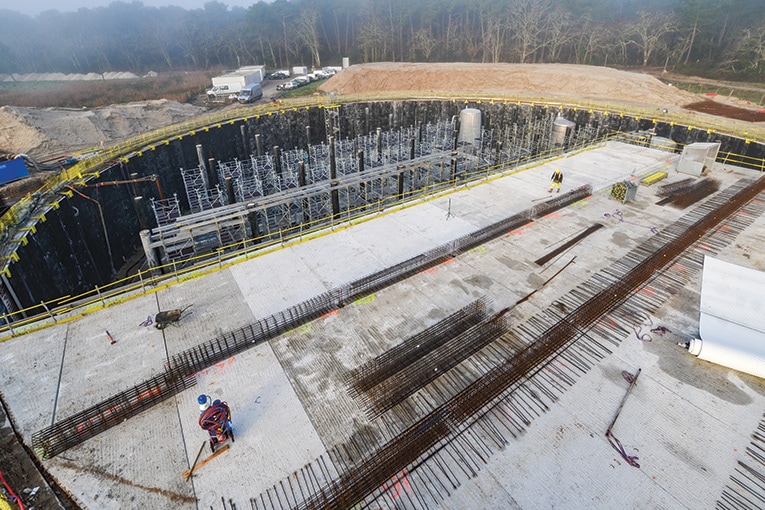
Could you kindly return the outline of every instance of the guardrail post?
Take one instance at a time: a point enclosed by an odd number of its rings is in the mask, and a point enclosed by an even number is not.
[[[13,338],[15,336],[15,332],[13,328],[12,324],[7,314],[4,314],[3,317],[4,320],[6,324],[7,324]]]
[[[57,321],[55,317],[47,306],[44,301],[41,301],[41,304],[50,317],[51,318],[52,318],[54,322],[58,322]]]
[[[101,300],[102,306],[106,307],[105,301],[100,291],[100,289],[98,285],[96,285],[95,288],[96,291],[100,300]]]

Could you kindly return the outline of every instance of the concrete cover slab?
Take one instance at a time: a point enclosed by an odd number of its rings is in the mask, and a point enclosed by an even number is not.
[[[364,402],[348,394],[347,373],[480,297],[488,296],[499,309],[537,291],[508,316],[513,327],[543,328],[525,323],[566,313],[552,304],[687,212],[656,205],[656,189],[640,187],[634,202],[624,204],[608,199],[611,184],[658,170],[673,169],[674,154],[611,142],[600,147],[438,197],[202,276],[155,290],[140,298],[0,344],[0,387],[25,438],[50,423],[60,369],[63,376],[57,418],[98,402],[159,372],[171,355],[301,302],[334,287],[393,265],[547,199],[548,178],[556,166],[565,170],[564,192],[582,184],[593,184],[593,196],[377,292],[196,374],[197,386],[43,463],[88,508],[218,508],[233,501],[239,509],[340,442],[363,436],[382,445],[406,424],[396,411],[370,420]],[[476,475],[464,476],[457,465],[433,467],[432,475],[454,467],[459,483],[440,504],[442,508],[694,508],[714,506],[747,446],[765,407],[765,381],[697,360],[676,345],[698,328],[699,274],[646,320],[666,328],[646,342],[629,326],[616,324],[610,350],[545,403],[540,385],[520,390],[517,397],[539,405],[521,432],[507,433],[505,446],[489,448]],[[196,397],[201,392],[225,400],[231,405],[236,441],[230,449],[201,468],[188,483],[182,479],[207,435],[198,427]],[[719,258],[763,267],[764,218],[755,218],[733,243],[721,249]],[[628,452],[640,456],[640,470],[627,465],[603,435],[628,386],[621,373],[643,369],[614,430]],[[445,394],[467,384],[491,360],[491,346],[437,383]],[[605,227],[540,268],[533,261],[597,221]],[[159,310],[190,305],[192,313],[162,331],[140,324]],[[758,174],[728,166],[712,175],[725,187]],[[423,406],[436,394],[421,388],[407,403]],[[391,495],[407,484],[381,486],[392,508],[399,501]],[[569,358],[561,357],[552,368],[575,371]],[[576,261],[545,287],[544,282],[576,255]],[[672,170],[666,182],[681,180]],[[424,478],[414,472],[411,486]],[[110,345],[105,330],[118,341]]]

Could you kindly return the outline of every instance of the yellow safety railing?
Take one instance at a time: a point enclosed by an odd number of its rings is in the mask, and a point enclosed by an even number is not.
[[[7,333],[5,337],[0,336],[0,341],[58,323],[67,322],[106,307],[158,291],[172,285],[229,267],[233,264],[266,254],[290,245],[323,236],[369,220],[383,214],[389,214],[439,196],[479,184],[482,179],[492,180],[549,162],[555,156],[562,156],[562,150],[551,150],[537,156],[531,161],[520,167],[522,160],[504,161],[499,166],[474,171],[460,176],[460,185],[455,188],[451,182],[438,182],[418,190],[410,196],[408,191],[404,197],[387,196],[380,200],[344,211],[336,218],[327,218],[275,231],[256,238],[247,239],[227,246],[221,246],[213,256],[206,254],[139,271],[138,273],[75,296],[65,296],[11,313],[4,317],[6,325],[0,326],[0,330]],[[567,155],[576,150],[588,150],[590,144],[568,150]],[[612,133],[601,141],[615,137]]]

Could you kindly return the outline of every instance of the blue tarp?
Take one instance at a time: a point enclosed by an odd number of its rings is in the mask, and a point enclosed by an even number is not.
[[[16,158],[14,159],[0,162],[0,186],[27,176],[30,175],[29,174],[26,164],[22,158]]]

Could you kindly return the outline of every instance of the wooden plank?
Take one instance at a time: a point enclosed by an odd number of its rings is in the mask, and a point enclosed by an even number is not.
[[[192,474],[194,470],[200,468],[210,461],[212,460],[222,453],[229,449],[229,445],[226,444],[211,455],[207,458],[200,462],[182,475],[184,479],[188,480]]]
[[[202,444],[189,471],[188,470],[189,476],[184,478],[188,479],[195,468],[199,459],[204,448],[207,443],[207,441],[206,441],[202,443]]]

